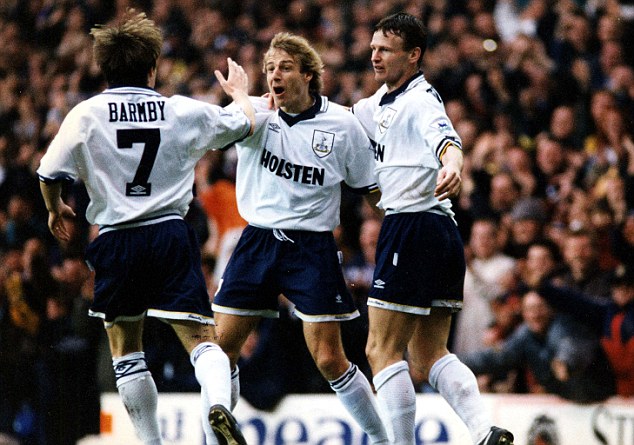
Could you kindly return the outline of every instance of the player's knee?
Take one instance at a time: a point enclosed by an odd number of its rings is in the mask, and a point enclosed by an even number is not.
[[[343,351],[322,350],[313,356],[316,365],[322,375],[328,380],[332,380],[338,377],[349,367],[349,363]]]

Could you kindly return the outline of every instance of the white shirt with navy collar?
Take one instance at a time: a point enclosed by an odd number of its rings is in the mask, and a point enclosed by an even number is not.
[[[236,184],[238,208],[242,217],[252,225],[261,228],[316,231],[331,231],[338,225],[342,182],[360,193],[366,193],[377,188],[373,172],[373,152],[371,143],[357,119],[342,106],[331,102],[324,96],[315,96],[315,102],[312,107],[297,115],[291,115],[279,110],[269,110],[267,98],[250,97],[256,109],[256,124],[254,134],[236,145],[238,157]]]
[[[434,196],[438,172],[442,166],[440,159],[449,143],[461,148],[461,141],[445,111],[443,102],[436,90],[428,83],[421,71],[395,90],[387,94],[387,86],[383,85],[373,96],[360,101],[352,107],[352,111],[359,120],[375,148],[375,173],[382,195],[379,205],[388,214],[403,212],[413,212],[430,211],[447,215],[453,217],[454,213],[451,209],[451,202],[448,198],[440,201]]]

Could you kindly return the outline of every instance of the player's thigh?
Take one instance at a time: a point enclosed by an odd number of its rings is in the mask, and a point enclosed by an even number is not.
[[[216,325],[215,329],[217,337],[216,342],[229,357],[233,367],[238,359],[240,354],[240,350],[253,330],[257,327],[261,317],[237,315],[217,312],[214,315]]]
[[[369,326],[368,339],[366,351],[372,367],[381,369],[403,359],[404,354],[415,327],[417,315],[370,306],[368,308]]]
[[[408,345],[408,352],[410,363],[426,375],[433,364],[434,363],[448,353],[447,344],[451,328],[452,308],[438,307],[433,307],[429,315],[418,317],[412,337]]]
[[[106,328],[111,354],[113,358],[118,358],[131,353],[142,351],[143,319],[131,321],[119,321]]]
[[[216,333],[213,325],[209,324],[205,324],[193,321],[181,320],[171,319],[173,320],[164,320],[169,323],[189,355],[197,345],[204,342],[210,342],[217,343]]]

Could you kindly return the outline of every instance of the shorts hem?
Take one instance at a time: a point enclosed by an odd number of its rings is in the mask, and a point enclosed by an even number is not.
[[[440,307],[450,308],[452,313],[459,312],[462,308],[462,301],[458,300],[433,300],[431,306],[431,307],[423,307],[399,304],[375,298],[368,298],[367,305],[379,308],[418,315],[429,315],[432,307]]]
[[[216,304],[212,304],[212,310],[215,312],[233,315],[244,316],[256,316],[266,318],[279,318],[279,311],[267,309],[261,310],[249,309],[245,309],[222,306]]]
[[[111,320],[106,321],[106,313],[89,310],[89,316],[103,319],[105,328],[111,328],[116,322],[131,322],[143,320],[146,316],[166,320],[177,320],[192,321],[207,325],[215,325],[213,317],[203,316],[199,314],[187,312],[177,312],[154,309],[150,309],[141,314],[129,316],[118,316]]]
[[[196,313],[188,312],[180,312],[168,311],[156,309],[148,309],[147,316],[150,317],[167,320],[176,320],[191,321],[206,325],[215,325],[214,321],[213,316],[204,316],[200,314]]]
[[[303,321],[310,322],[321,322],[342,321],[346,321],[354,319],[360,316],[359,310],[355,310],[352,312],[341,314],[327,314],[313,315],[305,314],[301,312],[294,308],[292,312],[295,316]]]
[[[106,314],[102,312],[92,311],[94,310],[89,310],[88,314],[92,317],[100,318],[103,320],[105,328],[111,328],[115,323],[120,322],[129,322],[138,321],[144,319],[146,315],[145,311],[144,313],[138,315],[124,316],[119,316],[112,320],[106,320]]]

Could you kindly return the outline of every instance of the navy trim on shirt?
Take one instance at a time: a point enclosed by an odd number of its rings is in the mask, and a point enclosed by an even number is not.
[[[379,103],[379,107],[380,106],[394,102],[397,96],[406,90],[410,83],[417,78],[423,75],[423,71],[419,71],[405,82],[398,88],[391,92],[383,95]]]
[[[289,127],[291,127],[295,124],[304,120],[308,120],[314,118],[321,108],[322,102],[321,96],[317,95],[314,95],[315,103],[311,107],[295,116],[291,116],[280,109],[279,114],[282,120],[284,120]]]

